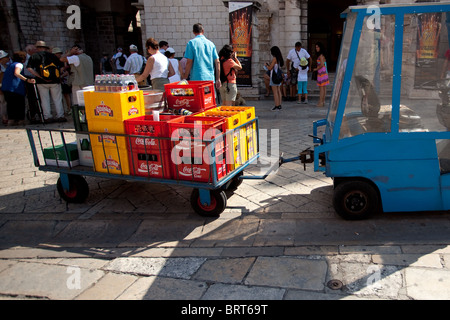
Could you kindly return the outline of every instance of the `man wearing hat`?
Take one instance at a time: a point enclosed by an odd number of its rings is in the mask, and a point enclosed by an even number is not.
[[[7,114],[6,101],[3,92],[1,89],[2,80],[7,67],[11,62],[10,58],[8,53],[2,50],[0,50],[0,115],[2,118],[2,123],[6,125],[8,121]]]
[[[144,57],[138,54],[138,49],[136,45],[132,44],[129,48],[130,52],[131,53],[126,62],[124,67],[125,73],[126,74],[140,75],[145,67],[145,65],[147,61]],[[145,80],[141,83],[138,84],[140,85],[146,85]]]
[[[44,41],[37,41],[35,45],[37,52],[30,57],[27,68],[35,77],[40,98],[45,123],[58,122],[65,122],[67,121],[64,115],[64,109],[62,99],[62,91],[60,81],[60,75],[62,71],[63,65],[53,53],[49,52],[51,50]],[[56,119],[53,118],[50,100],[50,96],[55,106]]]

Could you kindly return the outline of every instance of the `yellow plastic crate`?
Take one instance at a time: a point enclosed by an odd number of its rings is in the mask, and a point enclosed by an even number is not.
[[[96,121],[92,121],[88,123],[88,128],[90,132],[112,133],[104,135],[94,134],[90,134],[91,144],[94,146],[100,146],[105,145],[105,147],[114,146],[112,147],[127,148],[126,138],[122,136],[117,136],[113,134],[125,134],[125,129],[124,122],[118,121],[110,121],[98,119]]]
[[[95,171],[104,173],[124,175],[129,175],[130,173],[128,154],[127,148],[108,147],[102,148],[104,147],[92,145],[92,149],[94,164]]]
[[[117,121],[121,121],[145,115],[145,108],[144,104],[143,91],[137,91],[117,93],[99,92],[92,91],[92,92],[84,92],[86,118],[88,122],[99,121],[97,120]]]
[[[245,127],[245,138],[246,156],[248,160],[255,156],[257,152],[258,138],[256,126],[256,122],[252,120],[254,120],[256,116],[255,111],[255,107],[250,107],[244,106],[246,107],[230,106],[223,106],[216,108],[222,111],[239,112],[241,116],[242,122],[243,124],[248,123]],[[254,122],[247,123],[251,121]]]
[[[228,172],[232,171],[240,166],[248,160],[246,146],[246,136],[245,127],[240,128],[239,130],[234,130],[242,125],[242,116],[239,112],[221,111],[219,107],[215,108],[209,109],[201,113],[195,114],[195,116],[201,116],[224,117],[227,133],[225,137],[227,145],[227,152],[226,156],[227,168]]]

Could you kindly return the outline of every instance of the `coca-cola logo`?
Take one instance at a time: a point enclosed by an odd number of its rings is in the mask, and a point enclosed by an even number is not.
[[[99,115],[113,117],[113,111],[109,106],[105,105],[103,101],[102,101],[100,105],[97,106],[94,110],[95,117],[96,116],[101,116]]]
[[[183,166],[182,170],[179,170],[179,174],[186,177],[191,176],[191,178],[193,174],[194,178],[198,178],[202,177],[202,172],[206,172],[207,169],[205,168],[199,167],[193,166],[195,167],[187,166]]]
[[[139,146],[157,146],[157,141],[154,139],[140,138],[136,138],[135,140],[135,144]]]
[[[176,99],[175,104],[174,102],[174,107],[178,107],[176,108],[183,107],[189,107],[191,103],[195,101],[195,99],[190,99],[184,98],[186,99]]]
[[[148,166],[146,162],[141,162],[138,168],[138,172],[141,173],[147,173],[151,175],[158,175],[160,172],[160,168],[163,166],[156,164],[149,164]]]

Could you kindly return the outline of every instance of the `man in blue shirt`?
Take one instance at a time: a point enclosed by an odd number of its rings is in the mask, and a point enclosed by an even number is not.
[[[185,56],[187,59],[186,67],[183,79],[187,79],[190,74],[190,80],[197,81],[205,80],[208,81],[215,81],[217,90],[221,86],[220,77],[220,68],[219,57],[215,45],[203,35],[204,31],[202,24],[198,23],[193,25],[193,31],[195,38],[189,41],[186,47]],[[216,69],[216,73],[214,70],[214,65]]]

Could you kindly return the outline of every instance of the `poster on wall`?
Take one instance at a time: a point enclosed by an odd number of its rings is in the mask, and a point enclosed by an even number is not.
[[[439,74],[438,70],[439,46],[441,27],[441,13],[426,13],[418,15],[418,27],[416,57],[415,88],[436,88],[436,74]]]
[[[252,2],[229,2],[229,18],[230,42],[242,66],[242,70],[239,71],[237,75],[237,86],[252,86],[251,66],[252,48]]]

